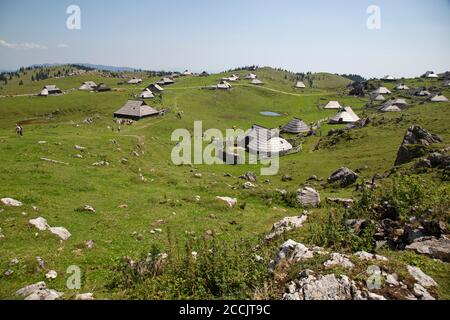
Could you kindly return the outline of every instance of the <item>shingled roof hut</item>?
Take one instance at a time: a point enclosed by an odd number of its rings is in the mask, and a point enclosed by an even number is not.
[[[151,90],[150,91],[147,87],[139,96],[139,98],[146,99],[151,99],[155,97]]]
[[[327,105],[325,105],[324,109],[341,109],[342,107],[338,101],[329,101]]]
[[[332,124],[353,123],[358,121],[361,119],[354,112],[351,107],[345,107],[329,120],[329,123]]]
[[[44,96],[53,95],[62,94],[62,90],[57,87],[55,86],[57,85],[45,85],[41,91],[40,90],[39,96]]]
[[[114,117],[131,119],[135,120],[139,120],[145,117],[154,116],[158,115],[159,111],[152,107],[148,105],[143,101],[128,100],[126,104],[119,109],[114,113]]]
[[[282,128],[283,133],[284,132],[296,134],[301,133],[305,133],[310,132],[310,127],[304,122],[301,119],[297,118],[293,118],[288,124],[283,127]]]

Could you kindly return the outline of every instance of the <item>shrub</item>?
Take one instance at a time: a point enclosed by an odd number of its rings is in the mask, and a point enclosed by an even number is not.
[[[143,255],[139,261],[132,263],[127,259],[117,263],[115,268],[116,276],[111,283],[112,287],[121,288],[127,298],[138,299],[246,299],[251,298],[256,289],[262,287],[269,276],[266,263],[256,261],[254,251],[250,243],[242,242],[231,244],[214,240],[188,240],[183,250],[177,250],[171,249],[167,256],[162,259],[162,253],[154,247],[151,253]]]

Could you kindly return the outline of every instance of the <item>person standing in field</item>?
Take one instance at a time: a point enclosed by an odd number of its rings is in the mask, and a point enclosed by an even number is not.
[[[18,136],[23,136],[23,128],[20,126],[22,125],[16,124],[16,132]]]

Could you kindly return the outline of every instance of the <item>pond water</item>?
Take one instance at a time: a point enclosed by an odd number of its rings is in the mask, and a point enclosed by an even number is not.
[[[276,112],[270,111],[264,111],[259,113],[262,114],[260,115],[275,117],[280,116],[282,115]]]

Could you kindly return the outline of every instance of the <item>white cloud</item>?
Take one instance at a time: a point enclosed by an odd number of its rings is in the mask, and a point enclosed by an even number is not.
[[[47,46],[41,45],[42,44],[30,43],[10,43],[4,40],[0,39],[0,46],[12,49],[26,49],[24,50],[31,49],[47,49]]]
[[[69,48],[69,45],[62,43],[61,43],[57,45],[57,48]]]

